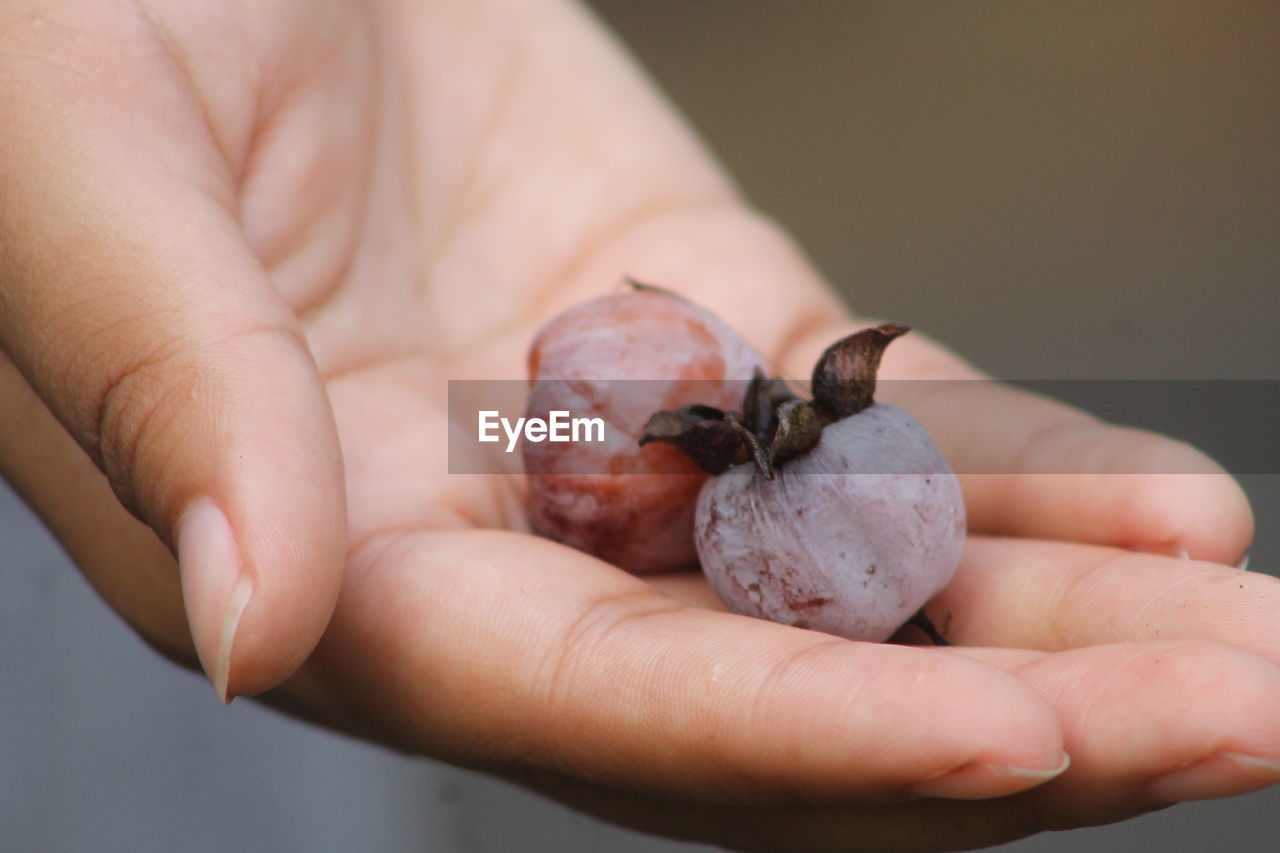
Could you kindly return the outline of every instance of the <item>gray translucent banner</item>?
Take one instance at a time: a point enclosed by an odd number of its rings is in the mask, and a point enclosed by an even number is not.
[[[1021,405],[1007,393],[1011,387],[1038,397],[1066,402],[1112,423],[1160,433],[1200,448],[1231,474],[1280,474],[1280,380],[1044,380],[1005,382],[982,380],[879,381],[875,400],[900,407],[917,417],[933,433],[957,474],[1007,474],[1015,459],[1025,473],[1201,474],[1207,471],[1190,455],[1174,452],[1153,452],[1138,436],[1118,437],[1064,422],[1051,407]],[[663,475],[689,473],[687,462],[668,448],[637,447],[645,422],[655,411],[696,404],[740,410],[747,382],[639,380],[542,380],[535,386],[524,380],[450,380],[448,468],[451,474],[506,474],[523,472],[526,450],[541,469],[576,475],[608,475],[624,470]],[[805,394],[807,382],[790,382],[797,393]],[[884,472],[864,469],[859,473],[908,473],[899,468]]]

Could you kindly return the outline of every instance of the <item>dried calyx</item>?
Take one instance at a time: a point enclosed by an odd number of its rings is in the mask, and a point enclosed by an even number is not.
[[[647,422],[640,443],[659,442],[674,445],[710,474],[719,474],[736,465],[753,461],[765,477],[771,479],[776,468],[814,448],[827,425],[860,412],[873,403],[877,372],[883,352],[890,342],[910,330],[906,325],[886,324],[857,332],[832,344],[819,358],[812,375],[813,400],[796,396],[781,378],[769,379],[758,367],[745,393],[741,411],[727,411],[699,404],[655,412]]]

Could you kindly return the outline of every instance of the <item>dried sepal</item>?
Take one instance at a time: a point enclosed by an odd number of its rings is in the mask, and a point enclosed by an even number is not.
[[[856,414],[873,404],[877,371],[884,351],[888,344],[908,331],[910,327],[896,324],[886,324],[857,332],[834,343],[820,357],[813,371],[812,388],[815,403],[831,419],[836,420]]]
[[[741,412],[696,405],[656,412],[646,425],[641,445],[655,441],[676,446],[707,472],[717,474],[751,460],[766,479],[773,479],[775,468],[811,450],[820,439],[825,426],[861,411],[873,404],[877,369],[888,343],[910,330],[906,325],[886,324],[863,330],[836,342],[824,352],[813,371],[813,401],[798,397],[782,378],[770,378],[757,366],[744,395]],[[635,289],[663,291],[657,287],[626,279]]]
[[[705,421],[725,421],[725,411],[708,405],[694,404],[671,410],[660,410],[651,415],[644,427],[644,435],[640,441],[642,446],[650,441],[661,441],[678,435],[689,428]]]
[[[742,410],[745,422],[761,443],[770,444],[778,426],[777,411],[782,404],[798,397],[782,378],[768,378],[761,368],[757,367],[745,393]]]
[[[719,474],[738,464],[749,461],[752,456],[743,436],[746,431],[740,421],[730,422],[722,410],[709,406],[693,405],[673,410],[662,410],[654,413],[646,423],[643,435],[639,441],[641,446],[654,442],[669,444],[676,447],[708,473]]]
[[[817,443],[828,420],[823,417],[813,402],[799,398],[793,398],[783,403],[776,411],[777,427],[773,438],[769,445],[770,462],[774,465],[780,465],[812,449]]]
[[[629,274],[623,277],[622,287],[629,288],[633,291],[656,293],[678,299],[687,302],[688,300],[683,296],[665,287],[641,281],[630,276]]]
[[[748,453],[766,479],[772,479],[774,475],[771,447],[762,443],[747,425],[744,419],[738,412],[726,412],[726,423],[734,428]]]

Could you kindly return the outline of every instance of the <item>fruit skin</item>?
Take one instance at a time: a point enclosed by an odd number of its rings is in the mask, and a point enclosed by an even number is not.
[[[523,452],[529,487],[529,521],[534,532],[587,552],[637,574],[696,568],[693,523],[696,499],[708,475],[675,448],[662,445],[639,446],[645,422],[653,411],[707,401],[727,407],[736,406],[761,357],[738,333],[706,309],[668,291],[644,287],[595,299],[565,311],[538,332],[528,359],[532,385],[527,416],[544,418],[552,410],[569,410],[576,416],[604,417],[606,443],[524,443]]]
[[[963,496],[951,468],[922,425],[904,410],[878,403],[825,427],[816,446],[778,469],[770,481],[752,464],[740,465],[708,481],[699,495],[695,528],[697,547],[704,572],[715,591],[732,611],[857,640],[877,642],[887,639],[950,581],[962,554],[966,524]]]

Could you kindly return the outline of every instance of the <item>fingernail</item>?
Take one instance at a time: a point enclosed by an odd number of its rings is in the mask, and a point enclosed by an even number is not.
[[[1249,792],[1280,782],[1280,761],[1232,752],[1224,752],[1163,775],[1148,785],[1147,793],[1152,799],[1166,803],[1176,803],[1233,796]]]
[[[197,654],[219,700],[227,705],[230,700],[227,694],[233,645],[239,623],[252,595],[252,581],[243,569],[239,547],[225,515],[210,499],[200,499],[192,504],[183,515],[178,527],[177,548],[185,607]]]
[[[1070,758],[1064,753],[1058,766],[1048,769],[1037,769],[981,762],[971,762],[927,780],[914,784],[911,789],[913,793],[921,797],[938,797],[952,799],[983,799],[1003,796],[1041,784],[1062,774],[1070,765]]]
[[[1250,557],[1250,555],[1247,551],[1243,556],[1239,562],[1236,567],[1241,570],[1245,572],[1248,568]]]

